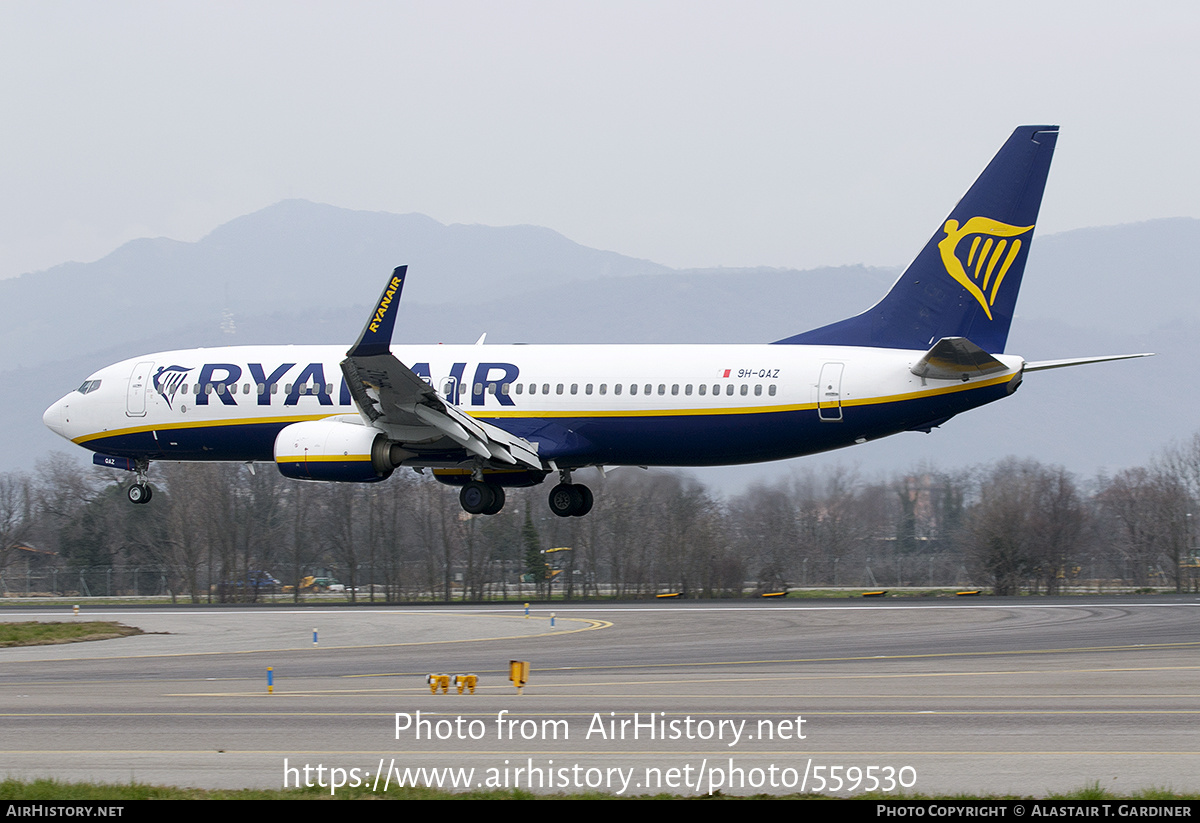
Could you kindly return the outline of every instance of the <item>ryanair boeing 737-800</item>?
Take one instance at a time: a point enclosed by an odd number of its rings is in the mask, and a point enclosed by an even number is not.
[[[504,487],[536,485],[557,474],[548,504],[557,516],[582,516],[592,508],[592,494],[571,478],[577,468],[629,465],[705,466],[777,460],[858,444],[903,431],[928,431],[962,412],[1014,393],[1026,372],[1145,355],[1123,355],[1030,363],[1003,353],[1057,136],[1057,126],[1025,126],[1017,129],[881,302],[861,315],[764,345],[412,346],[393,352],[390,345],[407,267],[395,269],[358,340],[347,353],[329,346],[252,346],[163,352],[136,357],[102,369],[44,412],[44,422],[58,434],[97,453],[94,462],[136,473],[129,500],[145,504],[152,494],[145,476],[152,460],[274,462],[284,475],[297,479],[354,482],[384,481],[396,468],[431,469],[439,481],[460,487],[461,506],[470,513],[495,514],[504,504]]]

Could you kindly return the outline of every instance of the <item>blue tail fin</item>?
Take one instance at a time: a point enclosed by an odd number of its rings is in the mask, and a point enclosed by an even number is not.
[[[880,303],[858,316],[775,342],[782,344],[840,345],[926,350],[942,337],[964,337],[990,353],[1003,353],[1058,133],[1058,126],[1024,126],[1018,127],[952,212]]]

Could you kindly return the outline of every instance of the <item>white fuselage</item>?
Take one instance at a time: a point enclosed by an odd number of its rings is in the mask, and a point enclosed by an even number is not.
[[[394,355],[464,412],[539,444],[541,458],[561,466],[607,464],[708,465],[779,459],[834,448],[933,423],[1005,395],[1023,367],[1021,357],[998,355],[1008,370],[970,381],[924,379],[909,371],[925,353],[921,351],[837,346],[755,345],[663,345],[489,346],[397,346]],[[46,424],[62,436],[102,454],[160,460],[271,460],[275,436],[290,423],[358,413],[339,368],[345,349],[333,346],[247,346],[161,352],[127,360],[100,370],[45,412]],[[458,465],[431,455],[411,459],[410,465]],[[406,433],[383,428],[390,436],[402,438]]]

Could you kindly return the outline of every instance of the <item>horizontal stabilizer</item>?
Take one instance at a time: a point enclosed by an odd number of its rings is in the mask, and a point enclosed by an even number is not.
[[[952,380],[967,380],[1006,370],[1008,367],[966,338],[958,337],[947,337],[940,340],[910,369],[912,373],[922,378]]]
[[[1131,354],[1115,355],[1032,362],[1026,362],[1023,370],[1029,372],[1103,362],[1154,356],[1154,353],[1137,353]]]

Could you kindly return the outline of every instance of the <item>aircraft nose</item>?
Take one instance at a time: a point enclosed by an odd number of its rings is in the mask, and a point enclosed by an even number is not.
[[[45,412],[43,416],[43,421],[46,426],[60,436],[66,437],[65,428],[65,415],[66,398],[62,398],[50,406]]]

